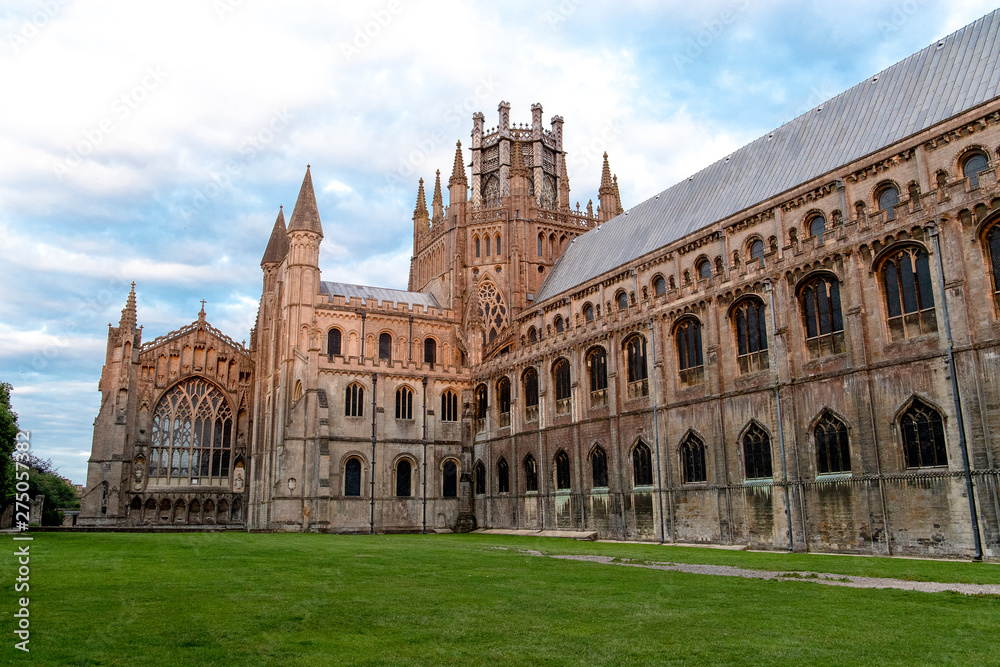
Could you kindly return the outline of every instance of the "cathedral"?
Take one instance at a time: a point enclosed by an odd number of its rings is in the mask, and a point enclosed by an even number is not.
[[[195,322],[144,343],[132,288],[118,326],[110,328],[80,525],[166,530],[183,527],[347,533],[461,531],[483,528],[576,531],[608,539],[717,544],[800,551],[995,558],[1000,542],[1000,207],[1000,33],[1000,9],[920,51],[626,211],[606,154],[596,202],[572,206],[562,117],[545,122],[541,104],[532,105],[530,123],[511,123],[511,105],[501,102],[495,128],[476,112],[468,147],[457,145],[446,194],[438,171],[429,205],[421,179],[413,215],[413,249],[407,290],[323,281],[318,259],[324,231],[308,168],[287,224],[281,209],[263,249],[261,304],[247,345],[212,327],[203,308]]]

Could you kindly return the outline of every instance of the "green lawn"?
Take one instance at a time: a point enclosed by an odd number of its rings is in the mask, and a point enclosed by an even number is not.
[[[861,590],[799,582],[774,582],[707,576],[532,557],[517,553],[523,547],[550,553],[591,553],[646,560],[724,564],[783,571],[806,570],[938,581],[1000,583],[1000,566],[985,564],[735,552],[650,545],[586,543],[554,539],[489,536],[359,536],[244,534],[38,534],[31,543],[31,655],[13,650],[12,615],[17,608],[11,584],[16,566],[10,535],[0,561],[4,592],[0,599],[5,663],[102,665],[589,664],[996,664],[1000,657],[1000,598],[883,590]]]

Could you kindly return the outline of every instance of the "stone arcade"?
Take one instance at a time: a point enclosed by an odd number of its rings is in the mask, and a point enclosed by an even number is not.
[[[351,532],[494,528],[593,530],[608,538],[735,544],[800,550],[960,556],[995,556],[1000,543],[1000,387],[1000,194],[995,166],[1000,155],[1000,10],[939,41],[625,212],[606,155],[597,204],[571,205],[561,116],[545,126],[536,103],[529,124],[511,125],[509,104],[500,103],[498,126],[487,130],[483,114],[473,115],[470,170],[458,145],[445,204],[438,171],[429,210],[419,182],[408,291],[322,281],[318,262],[323,230],[308,167],[288,226],[280,210],[262,260],[263,294],[248,349],[215,330],[204,318],[143,345],[132,291],[118,327],[111,328],[80,525],[159,526],[228,524],[253,530]]]

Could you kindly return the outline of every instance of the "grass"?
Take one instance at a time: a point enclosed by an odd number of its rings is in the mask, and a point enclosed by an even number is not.
[[[608,555],[623,559],[723,564],[788,572],[811,571],[944,581],[1000,583],[1000,568],[988,564],[736,552],[629,544],[582,543],[565,540],[487,536],[360,536],[245,534],[38,534],[31,543],[31,656],[13,650],[10,631],[16,596],[6,582],[0,601],[5,663],[90,665],[561,664],[860,664],[993,663],[1000,652],[1000,599],[886,590],[861,590],[797,581],[766,581],[696,575],[526,556],[517,549]],[[0,557],[2,581],[11,582],[16,565],[11,555]]]

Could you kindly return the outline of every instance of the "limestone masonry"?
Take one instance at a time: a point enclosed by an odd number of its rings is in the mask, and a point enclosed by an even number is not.
[[[143,343],[132,289],[118,326],[110,329],[80,526],[227,526],[252,530],[337,532],[467,530],[475,527],[596,531],[601,538],[731,544],[797,550],[996,558],[1000,541],[1000,195],[996,167],[1000,154],[1000,9],[858,85],[626,212],[606,154],[600,188],[584,207],[571,201],[563,117],[544,122],[541,104],[532,105],[530,123],[512,124],[510,104],[502,103],[493,129],[476,113],[469,146],[458,145],[446,185],[437,172],[429,205],[421,179],[413,217],[413,254],[407,291],[322,281],[319,260],[323,229],[308,167],[288,224],[280,210],[261,262],[263,284],[257,321],[245,348],[200,318],[175,332]]]

